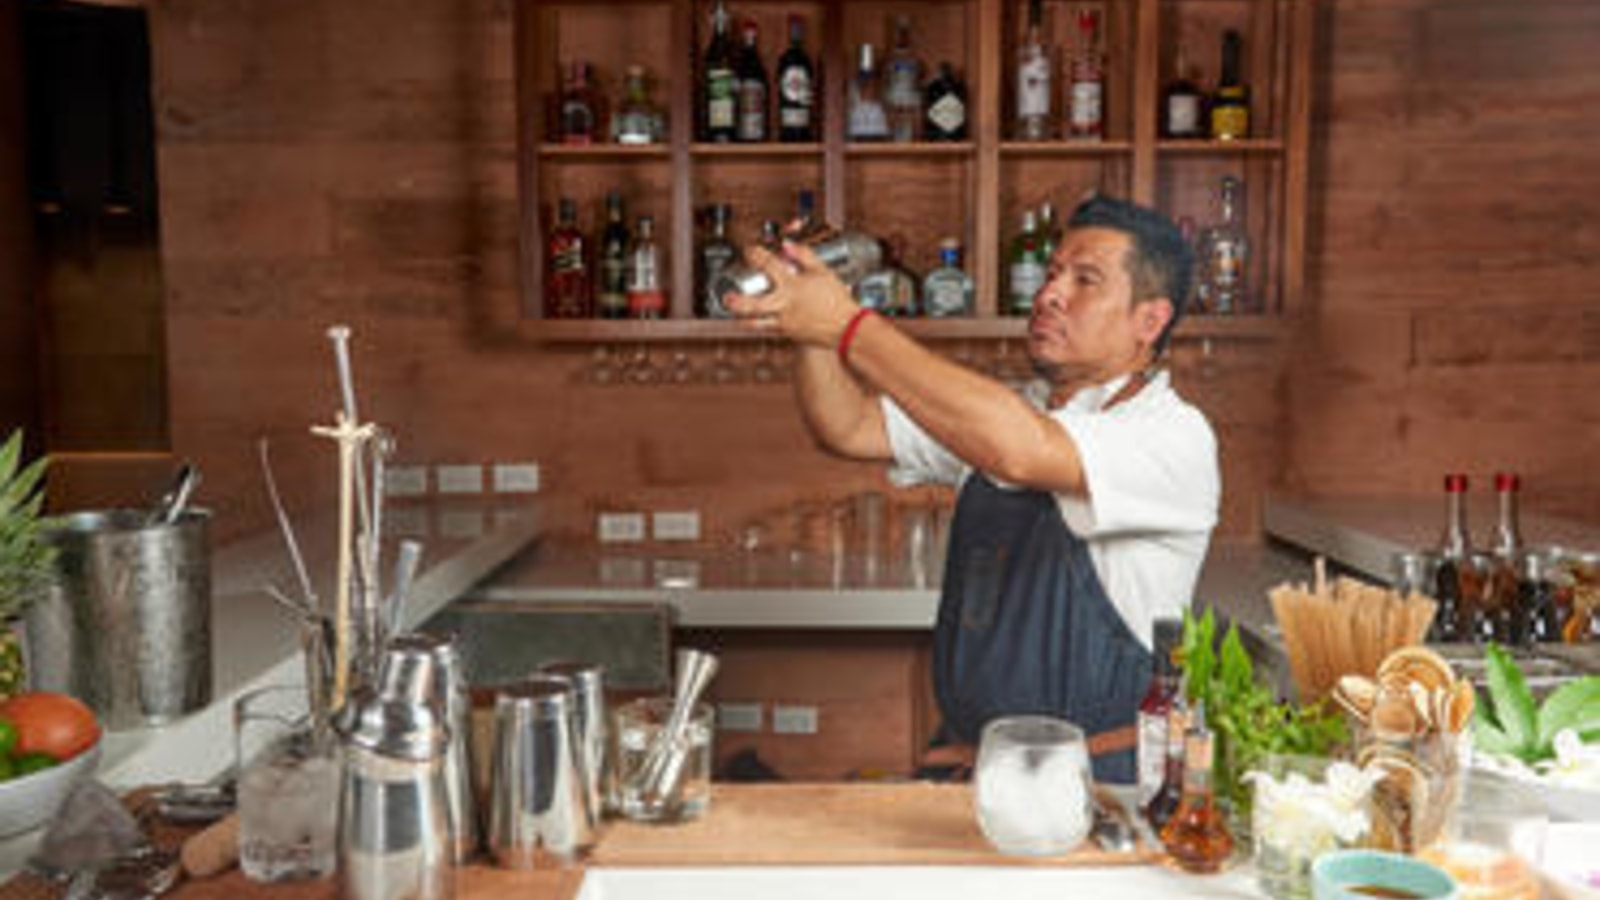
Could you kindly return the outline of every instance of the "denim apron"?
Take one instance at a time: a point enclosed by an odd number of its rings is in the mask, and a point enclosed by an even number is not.
[[[1037,490],[1003,490],[981,473],[973,472],[961,490],[955,510],[934,643],[934,685],[947,736],[975,745],[986,722],[1001,715],[1040,714],[1066,718],[1091,736],[1133,724],[1154,660],[1116,611],[1092,565],[1087,544],[1067,527],[1053,495]],[[1134,750],[1126,749],[1093,758],[1096,780],[1132,783],[1136,773]]]

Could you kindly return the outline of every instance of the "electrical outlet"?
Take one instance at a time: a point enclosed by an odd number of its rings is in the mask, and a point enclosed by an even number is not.
[[[716,724],[719,731],[736,732],[760,733],[763,727],[763,705],[758,702],[726,702],[718,704]]]
[[[386,469],[384,478],[385,494],[390,497],[410,497],[422,495],[427,492],[427,466],[393,466]]]
[[[431,537],[429,509],[426,505],[416,504],[396,504],[385,508],[383,516],[383,527],[388,534],[397,537],[408,537],[425,539]]]
[[[652,514],[652,531],[655,541],[697,541],[700,537],[700,519],[697,509],[683,511],[657,511]]]
[[[793,706],[775,705],[773,711],[773,732],[779,734],[811,735],[818,733],[818,717],[817,708],[812,706]]]
[[[623,513],[600,513],[598,519],[598,540],[603,543],[622,543],[644,541],[646,532],[645,515],[640,512],[627,512]]]
[[[521,463],[502,463],[493,465],[493,488],[495,493],[537,493],[540,489],[540,469],[537,463],[531,462]]]
[[[439,533],[443,538],[474,539],[480,537],[485,533],[486,521],[483,510],[446,509],[439,512]]]
[[[484,488],[482,465],[439,465],[435,467],[436,488],[440,494],[475,494],[482,493]]]
[[[653,582],[659,587],[669,589],[693,589],[700,585],[700,561],[693,559],[683,559],[661,558],[652,561]]]

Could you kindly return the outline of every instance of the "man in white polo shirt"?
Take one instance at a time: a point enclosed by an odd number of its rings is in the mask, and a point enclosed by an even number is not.
[[[849,290],[804,247],[785,244],[785,259],[752,247],[750,258],[772,278],[776,290],[760,297],[730,297],[730,307],[753,329],[784,334],[798,343],[796,388],[803,413],[821,444],[851,458],[893,460],[897,479],[959,484],[935,639],[934,679],[947,737],[974,744],[985,722],[999,715],[1038,713],[1069,718],[1090,733],[1097,778],[1130,782],[1134,776],[1132,723],[1152,665],[1150,649],[1154,619],[1178,616],[1189,604],[1217,515],[1220,487],[1214,434],[1203,415],[1176,394],[1157,364],[1188,291],[1192,256],[1177,227],[1153,209],[1096,196],[1075,209],[1028,320],[1028,352],[1039,379],[1021,393],[935,354],[852,300]]]

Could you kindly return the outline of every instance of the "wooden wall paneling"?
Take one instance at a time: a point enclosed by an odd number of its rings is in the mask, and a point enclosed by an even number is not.
[[[1317,57],[1319,45],[1315,38],[1315,26],[1319,12],[1316,0],[1291,0],[1289,20],[1292,68],[1287,73],[1287,119],[1285,152],[1284,207],[1287,212],[1283,229],[1282,283],[1278,309],[1269,311],[1291,316],[1303,310],[1306,273],[1307,227],[1311,214],[1309,185],[1311,167],[1313,82],[1319,69]]]
[[[825,0],[823,18],[824,25],[821,45],[816,53],[824,89],[823,122],[824,166],[824,210],[827,221],[836,226],[848,226],[845,175],[845,138],[847,127],[847,84],[854,74],[854,63],[844,37],[845,25],[845,0]]]
[[[971,198],[968,177],[970,164],[966,158],[926,157],[858,157],[850,160],[846,169],[847,220],[861,224],[868,232],[888,242],[913,272],[924,272],[938,265],[938,243],[944,237],[954,237],[971,247],[975,236],[970,229]]]
[[[693,204],[694,174],[690,153],[696,126],[694,101],[699,43],[695,38],[696,6],[693,0],[672,0],[667,8],[670,19],[666,30],[670,37],[667,52],[674,54],[691,53],[691,59],[669,58],[670,71],[678,73],[671,83],[669,105],[671,188],[669,246],[671,296],[667,315],[676,318],[693,318],[695,310],[695,256],[696,234]]]
[[[549,84],[549,69],[554,63],[557,38],[554,32],[555,11],[532,0],[515,0],[513,7],[515,22],[513,43],[514,67],[518,84],[525,87],[516,91],[517,139],[517,161],[519,209],[518,241],[523,315],[532,318],[543,317],[542,286],[545,265],[541,213],[543,198],[538,147],[548,132],[546,103],[542,92],[525,88]]]
[[[33,205],[29,190],[24,140],[0,141],[0,441],[15,427],[24,428],[28,434],[30,459],[43,446],[39,423],[36,345],[39,338],[34,269]],[[26,134],[26,111],[21,26],[22,4],[12,3],[0,7],[0,134],[21,135]]]
[[[1133,143],[1131,198],[1136,202],[1149,205],[1156,203],[1156,152],[1161,86],[1159,77],[1162,48],[1162,5],[1160,0],[1138,0],[1136,8],[1137,33],[1134,45],[1135,65],[1132,133]]]
[[[972,31],[975,43],[975,77],[969,85],[969,96],[974,107],[973,137],[975,141],[973,210],[975,219],[974,232],[968,251],[968,265],[975,282],[976,316],[993,317],[999,309],[1002,227],[1000,219],[1000,148],[1005,110],[1005,59],[1002,55],[1005,16],[1004,0],[974,0],[976,11],[976,24]]]
[[[1259,0],[1250,4],[1243,33],[1246,42],[1244,79],[1251,88],[1251,136],[1256,137],[1282,137],[1280,124],[1284,109],[1280,102],[1285,72],[1276,65],[1280,50],[1278,6],[1280,0]]]

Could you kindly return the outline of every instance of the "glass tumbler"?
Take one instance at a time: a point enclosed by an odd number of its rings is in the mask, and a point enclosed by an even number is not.
[[[339,748],[330,733],[313,730],[305,688],[297,685],[260,688],[242,695],[235,703],[235,744],[239,777],[237,790],[240,866],[245,875],[255,881],[270,882],[324,877],[334,871],[336,856],[337,806],[340,784]]]
[[[999,852],[1009,855],[1044,856],[1068,853],[1082,842],[1092,826],[1090,764],[1086,741],[1082,730],[1066,720],[1042,716],[999,717],[986,725],[982,732],[974,777],[976,811],[982,833]]]
[[[1370,798],[1374,777],[1363,773],[1352,764],[1324,757],[1266,754],[1249,774],[1253,789],[1250,830],[1253,860],[1258,884],[1266,894],[1278,900],[1309,900],[1313,896],[1311,867],[1315,859],[1331,851],[1360,846],[1371,830]]]
[[[614,742],[618,809],[629,820],[664,822],[688,821],[703,816],[709,807],[712,763],[713,712],[710,704],[698,703],[689,717],[681,745],[672,752],[686,753],[675,789],[662,804],[647,803],[643,792],[642,775],[657,739],[669,721],[674,704],[672,697],[652,697],[639,699],[617,707],[613,715],[612,738]]]

